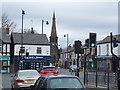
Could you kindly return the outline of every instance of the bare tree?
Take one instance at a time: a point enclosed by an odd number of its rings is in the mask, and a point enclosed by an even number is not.
[[[14,31],[15,27],[16,29],[17,24],[16,24],[8,18],[8,17],[4,12],[2,15],[2,28],[5,28],[8,23],[10,30]]]

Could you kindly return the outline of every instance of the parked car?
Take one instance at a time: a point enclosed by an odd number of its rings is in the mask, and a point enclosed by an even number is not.
[[[58,75],[59,73],[56,67],[54,66],[43,66],[40,72],[41,76],[50,75]]]
[[[30,89],[33,90],[52,90],[50,89],[55,90],[86,90],[86,89],[82,82],[77,76],[67,75],[52,75],[48,76],[42,76],[39,78],[38,79],[34,85],[33,87],[32,85]]]
[[[18,71],[14,76],[10,76],[12,77],[11,84],[12,89],[23,88],[29,88],[32,84],[33,86],[36,81],[40,76],[39,72],[35,70],[18,70]]]
[[[69,72],[76,72],[77,70],[77,65],[71,65],[69,68]]]

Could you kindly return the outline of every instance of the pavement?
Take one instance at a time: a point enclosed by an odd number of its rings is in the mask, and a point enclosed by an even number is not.
[[[0,90],[2,89],[2,85],[0,85]]]
[[[2,84],[2,75],[0,75],[0,90],[3,88],[1,82]]]
[[[116,88],[112,88],[110,87],[111,88],[105,87],[100,86],[96,87],[93,85],[94,86],[90,85],[85,87],[90,88],[87,90],[119,90],[115,87]]]

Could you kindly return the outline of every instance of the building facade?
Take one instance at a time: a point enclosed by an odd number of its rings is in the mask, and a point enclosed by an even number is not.
[[[77,54],[75,54],[74,47],[70,46],[68,46],[68,52],[65,47],[65,49],[62,49],[62,51],[60,55],[60,59],[59,62],[61,67],[65,68],[69,68],[70,65],[77,65]],[[82,68],[82,65],[84,60],[82,59],[84,59],[83,56],[84,55],[79,54],[79,67]]]
[[[47,38],[46,34],[40,34],[28,33],[24,33],[23,36],[23,46],[25,51],[23,52],[25,53],[20,54],[21,42],[21,33],[12,33],[11,36],[11,43],[12,41],[11,50],[12,63],[13,61],[12,65],[13,69],[12,67],[12,72],[15,72],[20,69],[40,69],[40,67],[49,65],[50,63],[50,44]]]
[[[10,47],[11,43],[9,31],[9,27],[7,24],[6,28],[1,28],[0,31],[0,37],[1,35],[0,40],[0,73],[10,73],[10,62],[11,64],[10,59]]]
[[[117,42],[118,46],[114,48],[112,43],[113,51],[113,52],[116,56],[117,55],[118,58],[117,59],[112,55],[111,50],[111,45],[110,36],[105,37],[103,40],[99,41],[98,40],[97,47],[97,58],[96,56],[97,62],[98,70],[103,71],[116,71],[118,67],[119,69],[120,67],[120,48],[119,50],[120,46],[120,35],[118,34],[119,35],[114,35],[113,38],[115,38],[119,41]]]

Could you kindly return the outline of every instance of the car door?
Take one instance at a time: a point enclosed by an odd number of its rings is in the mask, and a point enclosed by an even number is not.
[[[45,90],[44,83],[45,77],[40,77],[36,82],[34,87],[35,87],[36,90]]]
[[[41,79],[41,77],[35,82],[34,86],[35,90],[37,90],[39,88],[39,84]]]
[[[46,90],[45,83],[45,79],[46,78],[42,77],[39,83],[39,89],[42,90]]]

